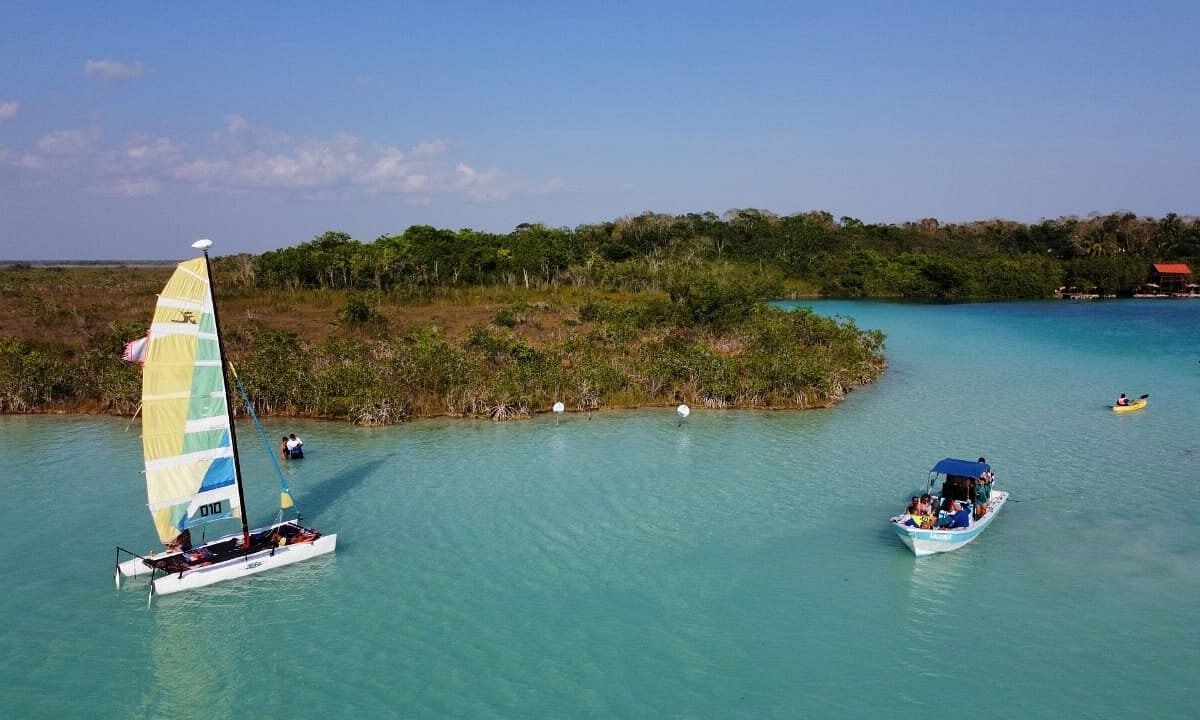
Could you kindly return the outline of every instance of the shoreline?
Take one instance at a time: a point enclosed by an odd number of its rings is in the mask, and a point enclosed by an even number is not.
[[[728,404],[720,406],[707,405],[702,401],[698,403],[678,402],[657,404],[645,403],[626,405],[607,405],[590,409],[578,408],[565,408],[563,415],[571,415],[658,409],[674,409],[683,404],[693,411],[699,409],[717,412],[730,411],[797,412],[827,410],[837,407],[845,398],[818,404],[782,406],[764,406]],[[444,413],[412,416],[393,423],[357,423],[344,418],[298,414],[274,414],[255,411],[259,419],[290,419],[320,422],[333,422],[351,425],[372,426],[397,425],[424,420],[448,419],[453,420],[477,420],[493,422],[506,422],[528,420],[542,415],[555,414],[552,408],[510,413],[502,418],[488,416]],[[0,417],[56,416],[61,417],[110,417],[114,419],[134,420],[140,413],[129,414],[96,410],[49,408],[22,412],[12,412],[0,411]],[[238,412],[235,418],[242,420],[250,418],[250,413]]]

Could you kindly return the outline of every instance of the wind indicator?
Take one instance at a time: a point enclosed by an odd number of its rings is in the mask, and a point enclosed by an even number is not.
[[[677,413],[680,419],[679,426],[683,425],[683,421],[690,415],[690,408],[685,404],[680,404],[677,408]]]

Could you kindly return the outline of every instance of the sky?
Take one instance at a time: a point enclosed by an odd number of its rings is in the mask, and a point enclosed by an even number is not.
[[[189,257],[194,239],[212,238],[213,254],[260,253],[297,245],[334,230],[366,243],[417,225],[506,233],[524,222],[571,228],[649,212],[675,215],[754,208],[784,215],[818,210],[871,222],[1014,220],[1024,222],[1127,210],[1148,217],[1200,215],[1200,2],[1081,2],[828,2],[607,1],[439,2],[76,2],[5,0],[0,15],[0,260],[167,260]]]

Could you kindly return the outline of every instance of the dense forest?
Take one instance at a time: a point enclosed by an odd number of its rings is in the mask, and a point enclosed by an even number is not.
[[[899,225],[877,225],[817,212],[780,217],[758,209],[715,214],[645,215],[571,229],[524,225],[505,235],[419,226],[365,243],[337,231],[273,252],[216,257],[214,271],[229,353],[247,381],[250,400],[262,415],[309,415],[375,425],[438,415],[507,419],[544,411],[558,400],[575,410],[685,403],[714,407],[804,408],[830,406],[853,388],[873,381],[886,366],[882,333],[804,311],[786,313],[763,302],[770,299],[814,296],[948,301],[1050,297],[1063,285],[1126,296],[1147,280],[1153,262],[1194,262],[1200,255],[1200,221],[1171,215],[1155,220],[1126,213],[1023,224],[998,220],[946,226],[933,219]],[[171,267],[39,267],[15,264],[0,268],[0,412],[100,412],[131,416],[139,405],[139,367],[119,360],[124,343],[146,333],[153,302]]]
[[[1067,217],[1030,225],[1000,220],[945,225],[932,218],[905,224],[866,224],[846,216],[837,221],[826,211],[780,216],[759,209],[731,210],[721,217],[711,213],[674,216],[648,213],[601,224],[567,229],[523,224],[507,235],[412,226],[402,234],[363,243],[332,231],[302,245],[243,259],[243,279],[261,288],[332,288],[419,293],[445,286],[500,285],[542,288],[566,285],[617,291],[667,290],[682,269],[722,261],[752,266],[775,275],[789,292],[836,297],[901,298],[923,300],[1049,298],[1058,287],[1073,286],[1126,296],[1148,279],[1151,263],[1200,259],[1200,219],[1168,215],[1162,219],[1140,218],[1128,212],[1085,218]]]

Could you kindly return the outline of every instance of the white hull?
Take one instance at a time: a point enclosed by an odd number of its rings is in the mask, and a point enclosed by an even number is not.
[[[153,580],[154,592],[158,594],[169,594],[206,586],[219,582],[248,576],[305,560],[334,551],[337,538],[335,534],[321,537],[314,541],[261,551],[244,557],[194,569],[181,574],[175,573]]]
[[[1004,491],[994,491],[990,494],[986,514],[978,520],[973,520],[968,528],[944,529],[922,529],[909,526],[903,524],[903,515],[892,519],[891,527],[898,537],[917,557],[955,550],[968,544],[978,537],[996,516],[1008,499],[1009,494]]]
[[[321,536],[310,542],[300,542],[274,548],[268,548],[220,562],[194,567],[184,571],[163,574],[152,581],[153,593],[165,595],[198,588],[224,581],[245,577],[299,562],[335,551],[337,534]],[[121,577],[133,577],[164,572],[150,568],[139,557],[117,564],[116,581],[119,586]]]

